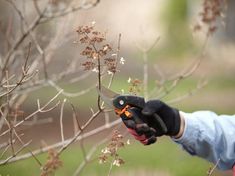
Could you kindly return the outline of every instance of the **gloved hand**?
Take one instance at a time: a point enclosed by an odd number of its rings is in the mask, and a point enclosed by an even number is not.
[[[125,116],[125,114],[122,114],[121,117],[123,122],[126,126],[128,130],[135,138],[135,139],[139,141],[145,145],[148,145],[156,142],[156,130],[148,125],[147,124],[147,118],[141,113],[141,109],[140,109],[133,107],[131,108],[129,108],[128,111],[132,114],[131,118]]]
[[[136,108],[131,108],[128,110],[132,113],[133,117],[132,118],[128,118],[123,115],[122,119],[124,123],[127,127],[130,133],[138,140],[144,144],[147,145],[154,143],[156,141],[156,137],[159,136],[165,135],[174,136],[178,134],[179,133],[181,120],[180,118],[179,111],[176,109],[169,106],[163,102],[159,100],[151,100],[147,102],[142,110],[142,112],[140,109]],[[157,113],[165,124],[167,128],[167,132],[163,132],[159,123],[154,117],[153,113]]]

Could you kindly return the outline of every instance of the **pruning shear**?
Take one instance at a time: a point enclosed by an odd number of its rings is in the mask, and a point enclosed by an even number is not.
[[[112,91],[110,89],[106,88],[103,86],[101,86],[101,89],[98,89],[97,87],[97,91],[101,98],[110,108],[114,109],[115,112],[118,116],[127,118],[131,119],[133,116],[133,115],[130,110],[129,112],[128,109],[130,109],[132,106],[141,110],[144,108],[145,104],[145,99],[142,97],[130,95],[122,95]],[[153,118],[154,116],[155,120],[159,123],[159,127],[161,128],[162,132],[166,133],[167,132],[167,128],[165,124],[162,119],[161,119],[157,113],[154,113]]]

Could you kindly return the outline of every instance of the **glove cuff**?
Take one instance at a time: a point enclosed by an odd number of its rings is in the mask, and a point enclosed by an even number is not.
[[[171,136],[174,136],[178,134],[180,130],[181,121],[179,111],[178,109],[172,108],[175,115],[174,122],[174,123],[171,129],[167,134]]]

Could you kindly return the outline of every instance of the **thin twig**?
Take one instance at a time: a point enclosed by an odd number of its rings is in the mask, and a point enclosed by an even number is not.
[[[5,148],[0,156],[0,159],[2,159],[2,158],[6,152],[7,152],[10,146],[9,143]]]
[[[38,5],[37,0],[33,0],[33,2],[35,9],[39,16],[41,13],[41,12]]]
[[[9,93],[7,93],[6,96],[6,100],[7,106],[6,106],[7,108],[6,121],[8,125],[9,131],[9,136],[10,144],[12,155],[15,155],[15,153],[13,141],[13,136],[14,138],[12,131],[13,131],[13,127],[9,114],[10,110],[9,97]],[[8,77],[9,72],[7,70],[6,72],[6,79],[9,80],[8,78],[9,76]],[[9,87],[7,87],[7,92],[9,92]],[[9,81],[7,81],[6,84],[9,85]]]
[[[98,75],[97,73],[98,79],[97,77],[98,81],[98,88],[101,92],[101,63],[100,58],[101,60],[100,56],[101,57],[99,53],[98,55],[97,61],[98,63]],[[102,107],[101,109],[101,98],[99,94],[98,97],[97,102],[98,108],[101,112]],[[92,45],[96,53],[98,53],[98,51],[95,46],[94,44]]]
[[[97,112],[93,114],[90,118],[81,128],[82,129],[81,131],[77,132],[75,136],[67,143],[58,151],[58,155],[59,155],[68,147],[73,143],[75,142],[82,132],[82,131],[83,130],[90,125],[93,120],[103,111],[99,110]]]
[[[73,104],[70,104],[72,108],[73,112],[73,116],[75,120],[74,121],[74,127],[78,128],[80,130],[81,134],[82,135],[80,135],[82,139],[80,141],[80,146],[82,150],[82,153],[85,161],[87,161],[87,156],[85,148],[83,141],[84,141],[82,137],[83,133],[82,134],[83,130],[81,126],[80,125],[80,124],[78,120],[78,116],[77,113]],[[73,130],[75,131],[75,136],[76,134],[77,132],[78,134],[78,129],[77,131]]]
[[[42,58],[43,67],[45,79],[47,80],[48,78],[47,68],[45,58],[45,53],[39,44],[39,43],[36,38],[32,31],[29,31],[29,34],[31,37],[36,46],[36,48],[41,56]],[[7,1],[11,4],[18,14],[21,19],[21,22],[24,23],[27,28],[29,28],[28,22],[27,22],[22,13],[20,10],[12,0],[5,0]],[[39,16],[40,14],[38,10]]]
[[[76,170],[73,175],[74,176],[80,175],[82,171],[83,171],[87,164],[91,162],[92,161],[93,161],[91,157],[92,157],[93,153],[94,154],[98,147],[110,140],[111,136],[110,133],[109,135],[99,142],[94,145],[93,146],[87,154],[86,156],[87,160],[82,162]]]
[[[210,168],[207,173],[207,176],[212,176],[212,175],[214,171],[218,165],[220,161],[220,160],[219,158],[213,168]]]
[[[73,176],[75,176],[80,175],[83,170],[85,167],[91,160],[92,155],[94,154],[98,147],[108,141],[110,139],[107,137],[105,138],[98,143],[94,145],[93,146],[89,151],[86,156],[87,160],[85,160],[82,162],[74,173]]]
[[[75,118],[76,123],[74,122],[76,124],[76,128],[78,128],[81,132],[82,130],[82,129],[78,119],[78,115],[74,106],[71,102],[70,104],[73,112],[73,115]],[[78,130],[76,131],[75,129],[74,131],[78,132]]]
[[[3,63],[2,72],[2,77],[8,65],[10,58],[12,55],[16,50],[21,45],[24,40],[30,33],[32,31],[38,26],[40,21],[44,14],[47,8],[48,7],[45,7],[40,15],[37,16],[34,20],[29,27],[22,36],[19,37],[13,45],[12,47],[7,54],[3,60],[6,62]]]
[[[25,147],[27,151],[28,149],[28,151],[32,156],[40,167],[42,166],[42,164],[39,160],[32,152],[28,147],[27,145],[25,145],[25,144],[18,134],[17,134],[15,130],[14,131],[15,135],[20,143],[22,144],[22,146],[27,146]]]
[[[32,140],[30,141],[29,142],[24,144],[19,150],[15,152],[15,155],[13,155],[2,161],[0,161],[0,165],[4,165],[8,163],[9,163],[10,160],[14,158],[24,149],[32,142]],[[30,153],[30,158],[32,156]]]
[[[33,117],[37,114],[41,112],[47,112],[53,109],[60,104],[58,103],[60,102],[55,103],[57,104],[51,108],[47,109],[46,108],[60,95],[62,91],[60,91],[43,106],[42,107],[38,106],[40,107],[34,112],[26,117],[22,120],[16,124],[14,126],[15,129],[17,127],[26,121]],[[9,131],[9,129],[5,131],[0,134],[0,137],[8,133]]]
[[[64,106],[66,102],[66,99],[64,99],[61,105],[60,114],[60,123],[61,137],[61,141],[64,142],[64,134],[63,121],[63,116]]]
[[[144,64],[143,62],[143,90],[145,99],[148,100],[149,96],[148,91],[149,93],[148,88],[148,76],[149,78],[148,69],[148,54],[154,47],[158,42],[160,39],[160,37],[157,37],[152,44],[148,47],[141,46],[137,44],[136,43],[137,48],[141,51]]]
[[[168,101],[165,102],[169,104],[174,104],[179,102],[183,100],[192,96],[197,92],[207,85],[207,81],[206,81],[200,84],[198,84],[196,88],[191,90],[184,95],[178,97],[174,99],[172,99]]]
[[[4,93],[0,94],[0,97],[2,97],[6,95],[8,95],[12,92],[19,86],[23,83],[27,81],[33,77],[34,75],[29,76],[30,77],[26,79],[27,75],[28,77],[28,72],[29,68],[27,65],[30,53],[31,47],[31,43],[29,43],[28,51],[25,62],[22,69],[22,74],[20,80],[14,85],[13,86],[9,91],[9,89]],[[6,80],[7,81],[9,81],[8,74]],[[8,89],[9,86],[7,86]],[[8,85],[10,84],[6,84]]]
[[[91,3],[90,4],[90,5],[85,6],[81,6],[66,8],[68,9],[61,12],[56,13],[50,16],[44,15],[44,17],[40,22],[40,23],[44,23],[49,21],[55,18],[57,18],[62,17],[71,13],[73,13],[80,10],[93,8],[93,7],[97,6],[100,2],[100,0],[96,0],[95,2]]]
[[[81,96],[89,92],[96,87],[95,86],[95,85],[89,87],[81,91],[73,93],[67,92],[65,91],[61,88],[54,82],[52,80],[48,80],[49,85],[50,85],[58,91],[59,91],[63,90],[62,95],[66,96],[67,97],[76,97]]]
[[[117,51],[116,58],[116,62],[115,67],[116,65],[116,71],[118,67],[118,62],[120,58],[120,54],[121,44],[121,32],[118,37]],[[111,88],[112,82],[113,84],[114,77],[116,72],[114,72],[111,76],[109,81],[108,88]]]
[[[111,174],[111,173],[113,166],[113,162],[115,161],[116,157],[116,155],[110,163],[109,171],[108,172],[107,176],[110,176]]]

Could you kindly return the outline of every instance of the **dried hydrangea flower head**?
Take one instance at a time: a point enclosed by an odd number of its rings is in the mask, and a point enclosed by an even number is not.
[[[78,38],[78,43],[85,45],[84,49],[81,51],[80,55],[84,57],[85,57],[86,60],[81,64],[82,68],[83,66],[85,71],[90,70],[94,72],[100,72],[101,67],[104,71],[105,69],[108,74],[112,74],[116,72],[117,72],[117,54],[112,52],[114,51],[113,50],[110,44],[106,42],[106,37],[105,33],[103,33],[95,29],[95,23],[90,24],[92,25],[79,26],[76,31],[78,34],[79,40]],[[124,64],[124,60],[123,58],[121,62],[119,63]]]
[[[52,149],[48,151],[48,155],[46,164],[42,167],[42,169],[41,176],[47,176],[54,175],[56,170],[60,168],[63,164],[63,163],[60,159],[58,154],[56,150],[52,150]]]
[[[207,28],[207,35],[212,35],[217,29],[217,22],[219,18],[224,19],[225,15],[224,16],[224,12],[226,9],[227,5],[227,1],[225,0],[204,0],[203,3],[203,8],[201,12],[199,14],[200,18],[200,22],[201,24],[197,23],[194,27],[194,31],[199,31],[202,29],[202,25],[203,23]]]
[[[129,77],[130,78],[126,81],[129,83],[129,93],[132,94],[136,95],[142,91],[142,81],[138,79],[132,79]]]
[[[106,147],[101,150],[101,155],[99,157],[99,163],[102,164],[108,162],[111,158],[111,164],[119,167],[120,166],[125,163],[123,159],[119,156],[118,151],[121,148],[125,146],[125,142],[123,141],[123,137],[119,131],[118,130],[114,130],[112,134],[112,136],[111,140]]]

